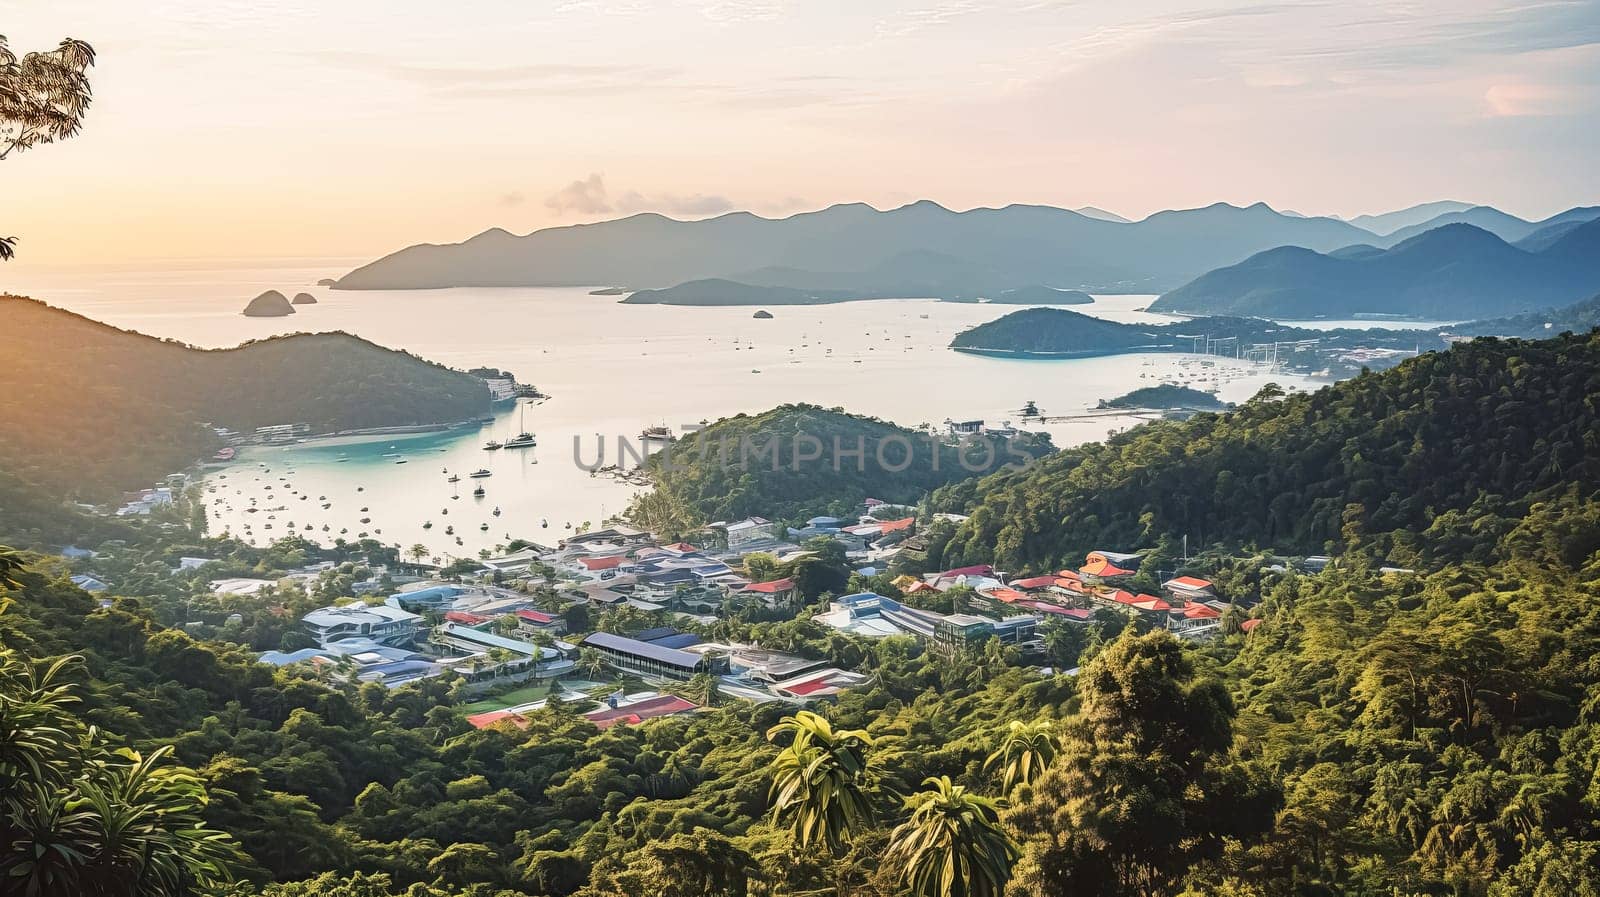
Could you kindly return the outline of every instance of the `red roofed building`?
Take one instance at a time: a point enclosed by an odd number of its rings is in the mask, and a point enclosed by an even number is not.
[[[498,723],[509,723],[520,729],[525,729],[528,725],[528,721],[520,715],[510,710],[497,710],[466,716],[466,721],[475,728],[482,729]]]
[[[1240,625],[1241,630],[1247,633],[1252,631],[1260,625],[1263,621],[1259,618],[1251,618],[1243,621]]]
[[[628,560],[620,555],[601,557],[581,557],[576,560],[583,569],[591,572],[616,569],[625,564]]]
[[[992,566],[985,564],[981,565],[976,565],[948,570],[940,574],[940,578],[951,577],[955,577],[967,575],[972,576],[992,576],[994,571]]]
[[[449,611],[444,614],[444,620],[473,628],[478,628],[492,622],[492,617],[461,611]]]
[[[897,520],[879,521],[878,524],[882,533],[887,533],[894,532],[911,528],[915,522],[915,517],[906,517]]]
[[[773,607],[792,604],[796,601],[798,594],[794,580],[788,577],[776,580],[749,584],[740,589],[742,594],[747,594],[758,596],[763,603]]]
[[[1018,590],[1006,587],[999,587],[986,590],[980,593],[999,601],[1006,603],[1014,603],[1027,598],[1026,594]]]
[[[1180,603],[1203,602],[1213,600],[1217,597],[1214,586],[1210,581],[1190,576],[1178,576],[1163,582],[1163,588],[1169,598]]]
[[[539,632],[553,634],[565,633],[567,626],[564,618],[544,612],[535,610],[521,610],[516,612],[519,630],[526,633]]]
[[[1037,590],[1047,588],[1056,584],[1058,579],[1054,576],[1046,575],[1015,580],[1009,584],[1012,588],[1024,590]]]
[[[603,730],[618,724],[636,724],[652,719],[698,709],[698,705],[676,695],[661,695],[613,708],[608,708],[583,714],[584,718],[592,722],[599,728]]]
[[[680,542],[661,547],[663,551],[680,556],[699,552],[701,550],[693,545],[684,542]]]

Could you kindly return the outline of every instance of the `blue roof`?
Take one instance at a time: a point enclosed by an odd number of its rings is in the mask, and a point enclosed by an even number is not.
[[[814,527],[835,526],[843,522],[840,518],[828,516],[818,516],[808,519],[807,524]]]
[[[649,628],[635,633],[634,637],[636,641],[652,642],[679,634],[679,631],[672,627],[668,626]]]
[[[672,649],[683,649],[701,642],[700,637],[691,633],[681,633],[652,640],[649,644]]]
[[[433,604],[446,602],[462,594],[464,590],[458,586],[448,585],[439,585],[408,592],[398,593],[389,597],[385,603],[394,606],[399,606],[403,603],[410,604]]]
[[[680,650],[660,646],[603,632],[594,632],[584,639],[584,644],[606,649],[686,669],[694,669],[704,660],[700,655]]]

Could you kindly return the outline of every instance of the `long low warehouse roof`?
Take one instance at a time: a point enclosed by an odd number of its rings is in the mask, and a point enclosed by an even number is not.
[[[595,632],[584,639],[584,644],[637,656],[679,667],[692,668],[699,664],[702,659],[700,655],[686,651],[656,645],[604,632]]]

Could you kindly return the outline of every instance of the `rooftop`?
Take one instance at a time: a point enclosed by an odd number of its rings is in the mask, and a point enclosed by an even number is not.
[[[683,668],[695,668],[702,660],[700,655],[677,649],[664,647],[637,640],[603,632],[595,632],[584,638],[583,644],[627,654]]]

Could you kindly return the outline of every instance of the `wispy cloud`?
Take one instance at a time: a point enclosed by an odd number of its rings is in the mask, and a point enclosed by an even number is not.
[[[554,214],[591,216],[618,213],[628,214],[647,211],[694,217],[713,215],[733,210],[736,206],[729,198],[720,195],[659,193],[647,194],[634,190],[626,190],[613,199],[600,173],[592,173],[586,178],[574,181],[547,197],[545,204]]]

